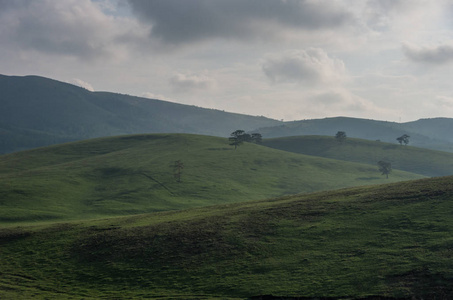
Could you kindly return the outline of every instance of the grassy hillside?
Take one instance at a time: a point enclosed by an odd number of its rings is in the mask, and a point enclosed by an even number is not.
[[[370,164],[375,165],[378,161],[383,160],[391,162],[393,168],[428,176],[440,176],[453,175],[453,153],[445,152],[395,144],[358,139],[348,138],[341,144],[333,137],[323,136],[296,136],[280,138],[268,139],[263,140],[263,145],[277,149],[298,153],[336,159]]]
[[[139,133],[191,133],[222,136],[227,136],[236,129],[252,130],[259,127],[276,125],[282,123],[268,118],[238,114],[157,100],[105,92],[91,92],[85,89],[69,84],[37,76],[8,76],[0,75],[0,89],[1,93],[0,102],[0,153],[5,153],[54,144],[97,137]]]
[[[288,122],[276,126],[261,128],[258,131],[266,138],[312,135],[334,136],[339,131],[345,131],[347,136],[375,141],[376,140],[392,143],[398,143],[396,139],[404,134],[410,135],[410,144],[419,147],[444,151],[453,152],[453,139],[446,131],[450,132],[453,127],[453,119],[442,118],[432,119],[427,119],[406,123],[401,123],[373,120],[343,117],[336,117],[330,118],[307,120]]]
[[[247,143],[234,150],[225,138],[179,134],[169,135],[157,134],[153,135],[138,135],[96,139],[43,148],[0,156],[0,222],[60,220],[141,213],[261,199],[283,195],[332,189],[351,186],[406,180],[423,177],[412,173],[395,171],[388,181],[378,173],[377,167],[295,154]],[[180,184],[174,177],[173,165],[179,159],[184,165]]]
[[[453,176],[369,187],[362,187],[261,201],[215,206],[176,212],[169,212],[78,223],[55,224],[50,226],[10,228],[0,230],[0,298],[5,299],[30,298],[34,297],[50,299],[123,299],[144,298],[175,299],[246,298],[260,295],[346,298],[357,299],[373,295],[411,299],[451,299],[453,295],[453,263],[452,256],[453,234]]]

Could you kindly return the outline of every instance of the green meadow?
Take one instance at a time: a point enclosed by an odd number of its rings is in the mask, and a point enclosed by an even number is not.
[[[433,176],[445,176],[453,174],[453,153],[427,149],[398,144],[395,139],[395,143],[389,143],[352,138],[346,138],[342,144],[334,137],[324,136],[295,136],[291,137],[263,139],[263,145],[273,148],[291,152],[347,161],[364,163],[375,165],[378,161],[383,160],[391,162],[393,168],[432,177]]]
[[[260,299],[271,294],[274,298],[379,299],[384,296],[388,299],[453,299],[453,176],[424,178],[438,172],[447,172],[452,159],[446,153],[403,146],[349,139],[342,144],[329,137],[305,137],[265,140],[263,146],[245,142],[235,150],[225,138],[184,134],[147,134],[93,139],[14,153],[0,156],[0,299]],[[387,179],[378,172],[375,160],[385,154],[405,172],[395,168]],[[184,165],[179,171],[174,168],[176,160]],[[423,156],[429,156],[431,164],[421,161]]]
[[[226,138],[183,134],[150,134],[102,138],[47,147],[0,156],[0,220],[3,224],[84,219],[182,209],[203,206],[263,199],[291,194],[304,193],[363,185],[377,184],[422,178],[423,175],[395,170],[388,180],[379,173],[376,165],[363,164],[297,154],[249,143],[245,143],[236,149],[229,145]],[[185,167],[181,170],[181,183],[175,178],[174,161],[181,161]]]
[[[244,299],[265,295],[285,297],[330,297],[334,299],[359,299],[375,296],[403,299],[451,299],[453,295],[453,217],[453,176],[397,183],[281,197],[276,199],[219,205],[172,212],[165,212],[87,221],[79,221],[24,227],[4,228],[0,230],[0,298],[7,299]]]

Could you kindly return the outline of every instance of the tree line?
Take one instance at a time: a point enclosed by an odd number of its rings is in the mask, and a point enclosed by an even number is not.
[[[235,147],[236,150],[238,146],[242,145],[243,142],[250,142],[258,144],[261,144],[262,140],[262,135],[259,133],[255,133],[249,134],[244,132],[246,131],[243,130],[237,130],[233,132],[232,132],[229,138],[230,145]]]
[[[381,160],[377,162],[378,168],[382,175],[385,175],[387,179],[392,170],[391,162],[389,162],[385,160]],[[347,137],[346,133],[343,131],[338,131],[335,136],[336,140],[341,144],[343,144]],[[405,145],[409,144],[409,140],[410,136],[406,134],[404,134],[401,136],[396,138],[400,145]]]
[[[346,140],[347,136],[345,132],[343,131],[338,131],[335,136],[335,137],[340,144],[341,144]],[[396,138],[400,145],[405,144],[403,145],[408,145],[410,136],[406,134],[404,134],[401,136]]]
[[[262,135],[259,133],[255,133],[249,134],[242,130],[236,130],[230,134],[229,141],[229,145],[234,146],[235,150],[241,145],[245,142],[249,142],[258,144],[262,144]],[[383,160],[377,162],[379,172],[380,171],[387,179],[392,170],[392,167],[390,162]],[[342,131],[338,131],[335,136],[336,140],[341,144],[343,144],[347,137],[346,132]],[[409,140],[410,136],[405,134],[395,139],[400,143],[400,145],[404,144],[405,145],[409,144]]]

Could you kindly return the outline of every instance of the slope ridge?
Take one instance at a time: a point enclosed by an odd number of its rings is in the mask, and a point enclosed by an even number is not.
[[[445,176],[453,174],[453,154],[449,152],[445,152],[409,146],[404,146],[395,144],[352,138],[348,138],[341,143],[333,137],[323,136],[294,136],[281,138],[263,139],[263,145],[273,148],[291,152],[329,158],[370,164],[375,166],[379,160],[384,160],[390,162],[393,168],[419,174],[426,176]]]
[[[379,174],[375,166],[346,162],[291,153],[253,144],[246,143],[236,150],[228,144],[227,139],[207,136],[180,134],[154,134],[102,138],[47,147],[0,156],[0,221],[5,222],[78,218],[89,218],[103,216],[133,214],[156,211],[179,209],[207,205],[255,200],[288,194],[303,193],[352,186],[415,179],[423,176],[396,170],[388,181]],[[181,161],[184,166],[180,182],[174,179],[174,161]]]

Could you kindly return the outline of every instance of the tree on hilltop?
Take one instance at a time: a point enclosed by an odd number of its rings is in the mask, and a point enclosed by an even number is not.
[[[259,133],[252,133],[251,137],[251,141],[256,144],[261,144],[262,142],[262,135]]]
[[[345,132],[343,131],[338,131],[335,136],[335,137],[340,144],[342,144],[346,138],[347,137]]]
[[[230,144],[230,145],[235,147],[235,149],[239,146],[244,142],[251,142],[252,140],[252,136],[249,134],[245,133],[245,131],[243,130],[237,130],[233,132],[232,132],[229,138]]]
[[[400,144],[401,146],[404,143],[406,146],[409,142],[409,140],[410,136],[406,134],[405,134],[401,136],[396,139]]]

